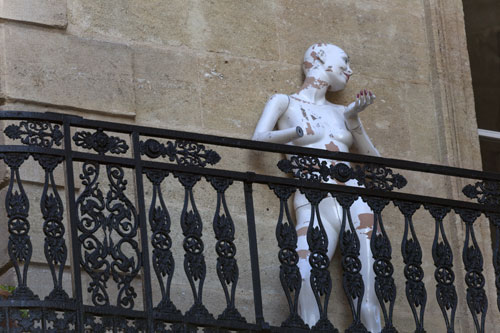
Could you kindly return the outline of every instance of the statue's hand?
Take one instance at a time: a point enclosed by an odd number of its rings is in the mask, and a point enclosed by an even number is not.
[[[376,97],[371,91],[365,89],[360,91],[360,92],[357,96],[356,100],[347,106],[344,112],[344,118],[349,119],[356,118],[358,114],[366,108],[366,107],[374,102]]]

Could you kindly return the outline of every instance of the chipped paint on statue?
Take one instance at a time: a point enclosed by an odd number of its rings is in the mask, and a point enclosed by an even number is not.
[[[348,152],[352,146],[367,155],[380,156],[369,139],[357,115],[375,101],[375,95],[364,89],[359,92],[352,103],[346,106],[331,103],[324,98],[327,91],[340,91],[344,89],[353,73],[350,67],[350,60],[347,54],[336,45],[319,43],[313,45],[306,51],[302,65],[305,76],[304,83],[298,92],[292,95],[276,94],[268,100],[253,136],[253,140],[272,142],[333,151]],[[360,259],[362,263],[362,274],[365,286],[365,294],[362,301],[361,320],[370,332],[381,332],[380,310],[374,287],[373,259],[370,248],[370,240],[373,227],[373,211],[359,198],[351,207],[351,212],[360,242]],[[311,268],[308,259],[310,253],[306,235],[311,213],[311,205],[302,193],[296,192],[294,199],[294,206],[297,220],[296,227],[298,237],[297,250],[300,259],[298,264],[303,280],[299,300],[299,312],[304,321],[311,327],[319,320],[318,306],[309,281]],[[329,195],[319,203],[321,218],[328,236],[328,255],[331,260],[335,250],[342,220],[342,208],[334,198]],[[330,183],[350,186],[358,186],[356,181],[350,180],[344,184],[329,179]],[[337,161],[329,161],[333,166]]]

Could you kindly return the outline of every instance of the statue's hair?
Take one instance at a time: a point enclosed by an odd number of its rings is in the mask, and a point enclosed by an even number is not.
[[[327,52],[333,49],[337,50],[341,49],[339,47],[333,44],[323,43],[317,43],[310,46],[306,51],[304,55],[304,60],[302,66],[303,71],[306,75],[310,68],[314,67],[323,62],[322,60]]]

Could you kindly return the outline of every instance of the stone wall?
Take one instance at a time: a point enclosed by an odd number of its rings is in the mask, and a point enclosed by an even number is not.
[[[354,74],[346,90],[328,97],[333,103],[348,104],[360,89],[369,88],[378,96],[376,103],[361,115],[368,133],[383,156],[477,169],[481,167],[461,0],[340,1],[244,0],[111,0],[103,2],[82,0],[0,0],[0,98],[2,110],[52,111],[80,115],[91,118],[249,139],[268,97],[277,92],[291,94],[297,90],[302,81],[301,64],[304,50],[313,42],[329,42],[341,46],[350,56]],[[285,319],[286,302],[279,284],[274,232],[278,202],[266,188],[256,187],[257,227],[260,250],[266,319],[275,325]],[[387,213],[388,232],[392,235],[398,292],[395,321],[401,332],[413,331],[412,316],[404,295],[403,263],[398,251],[403,226],[401,216],[390,209]],[[430,251],[433,235],[432,228],[420,228],[418,232],[424,247],[426,282],[429,297],[425,323],[429,331],[443,331],[443,321],[434,297],[433,266]],[[470,332],[472,325],[464,300],[463,266],[460,257],[463,234],[462,224],[454,219],[447,221],[447,230],[454,248],[460,304],[457,321],[457,332]],[[454,197],[459,193],[463,183],[443,178],[408,174],[411,191]],[[247,244],[244,236],[237,236],[241,277],[238,292],[238,304],[246,318],[253,318]],[[349,310],[341,289],[339,254],[331,265],[336,301],[329,308],[336,326],[345,329],[350,320]],[[261,155],[243,150],[228,166],[263,173],[275,173],[276,156]],[[210,311],[216,314],[222,310],[222,294],[214,273],[212,256],[205,298]],[[182,254],[178,253],[174,300],[185,311],[190,303],[190,292],[181,271]],[[245,236],[246,230],[241,188],[236,188],[230,205],[237,226]],[[215,199],[202,196],[209,184],[200,184],[197,193],[208,236]],[[488,228],[484,222],[479,236],[487,265],[488,280],[493,282]],[[489,325],[494,322],[494,285],[487,283],[490,304]],[[39,193],[43,175],[22,174],[30,179],[34,193]],[[40,254],[31,270],[49,279]],[[6,263],[4,281],[14,283],[12,271]],[[432,222],[427,212],[417,216],[428,225]],[[180,208],[172,206],[172,220],[177,222]],[[171,191],[172,200],[181,201],[183,193]],[[34,288],[43,296],[47,291],[38,283]],[[177,234],[176,245],[180,249],[182,236]],[[72,278],[68,276],[65,281],[69,291]],[[32,230],[41,234],[40,225]],[[206,249],[213,249],[213,244],[208,242]]]

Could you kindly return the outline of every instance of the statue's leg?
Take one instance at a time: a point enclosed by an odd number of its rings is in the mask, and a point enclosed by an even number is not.
[[[298,237],[297,250],[299,257],[299,261],[298,265],[302,278],[302,285],[299,297],[299,313],[304,322],[311,327],[319,320],[319,314],[318,305],[310,284],[310,275],[311,267],[309,263],[309,246],[307,242],[307,233],[311,216],[311,204],[306,204],[296,208],[296,217],[297,223],[296,228]],[[335,250],[337,243],[341,220],[341,215],[339,215],[339,207],[335,200],[330,195],[321,202],[319,207],[321,219],[328,238],[328,257],[331,259]],[[317,217],[315,217],[314,225],[318,225]]]
[[[374,261],[372,255],[370,247],[370,240],[372,235],[374,218],[373,213],[366,203],[359,199],[354,202],[351,208],[351,214],[356,228],[360,243],[360,259],[362,263],[362,268],[361,272],[363,279],[365,290],[361,310],[361,319],[363,323],[370,332],[380,332],[382,328],[379,303],[375,291],[375,274],[373,270],[373,265]]]

